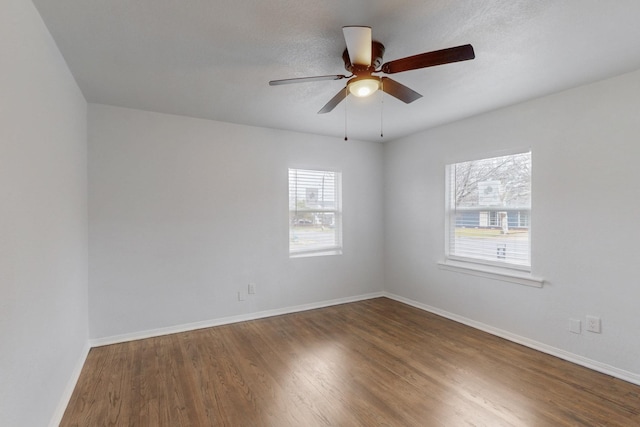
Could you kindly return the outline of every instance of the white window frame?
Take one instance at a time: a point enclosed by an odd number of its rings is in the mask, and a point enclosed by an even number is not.
[[[289,258],[331,255],[337,255],[342,254],[342,172],[328,169],[294,168],[289,168],[288,180],[289,198]],[[320,203],[316,206],[298,206],[298,198],[302,193],[303,189],[292,189],[292,174],[298,172],[313,174],[315,173],[332,175],[333,179],[334,187],[326,190],[329,194],[333,194],[335,200],[330,200],[328,207],[325,203]],[[327,230],[324,224],[310,224],[311,226],[320,225],[323,231],[333,231],[333,244],[323,244],[321,243],[304,248],[296,247],[292,247],[292,233],[296,232],[294,221],[298,220],[300,215],[312,216],[315,218],[322,217],[326,217],[326,214],[332,214],[334,220],[332,224],[327,225]],[[296,179],[297,184],[300,181]]]
[[[453,186],[451,168],[459,163],[463,163],[467,161],[489,159],[497,157],[529,153],[533,160],[533,155],[530,149],[524,149],[507,152],[492,153],[461,161],[456,161],[446,165],[445,172],[445,259],[437,263],[441,269],[525,285],[537,287],[542,287],[544,279],[532,275],[531,250],[532,235],[531,220],[532,216],[530,206],[528,212],[528,225],[529,229],[528,240],[528,246],[529,265],[514,264],[497,260],[493,261],[472,257],[466,257],[450,253],[451,243],[451,233],[456,231],[451,229],[455,224],[455,210],[452,204],[452,191],[455,191]]]

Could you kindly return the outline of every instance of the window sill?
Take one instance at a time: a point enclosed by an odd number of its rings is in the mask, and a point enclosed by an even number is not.
[[[311,251],[291,252],[289,256],[291,258],[297,258],[312,257],[319,256],[342,255],[342,248],[331,248],[329,249],[319,250],[315,251]]]
[[[544,278],[532,276],[531,274],[523,272],[478,264],[452,260],[438,261],[438,267],[443,270],[451,271],[466,274],[497,280],[514,283],[522,285],[541,288],[544,282]]]

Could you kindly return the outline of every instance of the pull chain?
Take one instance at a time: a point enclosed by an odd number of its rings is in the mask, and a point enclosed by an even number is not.
[[[348,94],[348,88],[349,87],[345,86],[345,105],[344,112],[345,110],[344,134],[345,134],[344,139],[346,141],[348,141],[347,132],[347,114]]]
[[[380,118],[380,137],[383,138],[383,116],[384,98],[383,94],[384,90],[383,87],[384,83],[381,79],[380,86],[380,94],[381,106],[380,113],[381,111]]]

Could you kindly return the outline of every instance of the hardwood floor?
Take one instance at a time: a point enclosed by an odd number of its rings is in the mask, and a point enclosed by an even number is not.
[[[386,298],[370,300],[281,316],[91,349],[61,426],[447,426],[640,426],[640,387],[587,369]]]

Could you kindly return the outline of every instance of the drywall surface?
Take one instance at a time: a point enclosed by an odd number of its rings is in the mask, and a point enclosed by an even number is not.
[[[43,22],[30,1],[3,0],[0,16],[0,145],[0,224],[0,426],[43,426],[49,424],[85,351],[88,339],[87,275],[87,195],[86,103]]]
[[[89,200],[90,210],[89,255],[90,335],[96,339],[359,295],[382,290],[383,223],[382,218],[382,145],[265,129],[101,105],[89,104]],[[288,170],[292,167],[342,171],[343,231],[343,255],[290,259],[288,253]],[[249,282],[256,283],[256,293],[239,302],[237,292],[246,293]]]
[[[637,314],[640,291],[637,266],[640,257],[640,225],[640,141],[640,72],[634,72],[430,130],[385,145],[385,290],[409,299],[634,374],[640,379],[640,321]],[[444,259],[445,164],[484,157],[519,148],[531,148],[533,161],[532,232],[532,258],[533,274],[547,279],[542,288],[530,287],[438,269],[437,262]],[[584,332],[586,314],[602,318],[602,334]],[[582,319],[582,334],[569,333],[569,318]]]

